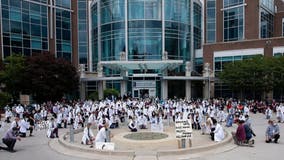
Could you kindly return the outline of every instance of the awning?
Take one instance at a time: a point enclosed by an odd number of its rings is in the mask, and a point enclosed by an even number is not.
[[[123,76],[115,77],[98,77],[92,76],[94,77],[89,76],[89,77],[80,78],[81,81],[107,81],[122,80],[127,80],[127,77],[121,77]]]
[[[183,64],[183,60],[163,60],[159,61],[103,61],[99,62],[105,67],[110,69],[123,71],[132,70],[160,70],[162,71],[167,69],[169,70],[173,70]]]
[[[207,80],[208,82],[209,78],[210,77],[195,76],[163,76],[162,79],[167,80],[192,80],[190,81],[194,80],[198,81],[203,80]]]

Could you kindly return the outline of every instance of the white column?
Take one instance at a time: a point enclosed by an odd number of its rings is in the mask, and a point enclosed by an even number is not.
[[[94,62],[92,61],[93,57],[92,57],[93,55],[91,54],[95,51],[92,50],[92,35],[91,37],[92,33],[92,19],[91,12],[92,14],[91,7],[92,1],[89,1],[88,4],[88,14],[89,12],[88,19],[88,23],[89,21],[88,28],[88,35],[89,33],[88,40],[88,47],[89,45],[88,52],[88,70],[89,72],[93,72],[93,64]]]
[[[126,56],[125,54],[127,62],[128,60],[128,0],[125,0],[125,6],[124,10],[125,14],[125,20],[124,18],[125,22],[125,52]]]
[[[120,93],[122,98],[124,95],[126,95],[127,91],[127,81],[123,80],[122,80],[120,84]]]
[[[168,97],[168,80],[161,80],[161,98],[163,99],[167,99]]]
[[[184,64],[186,64],[185,67],[185,73],[186,71],[185,76],[187,77],[191,77],[192,67],[191,63],[192,64],[190,61],[188,61]],[[186,97],[187,99],[191,99],[191,80],[186,80]]]
[[[162,8],[161,13],[162,11],[161,15],[162,15],[161,19],[162,17],[162,54],[161,52],[162,57],[166,57],[163,55],[166,53],[165,46],[165,13],[164,15],[165,11],[165,2],[166,1],[162,0],[162,7],[161,5]]]
[[[81,81],[80,84],[80,98],[81,100],[85,100],[86,98],[86,82],[85,81]]]
[[[103,89],[104,91],[103,87],[104,89],[103,81],[98,81],[98,96],[99,100],[102,100],[104,98],[103,95]]]
[[[186,97],[188,100],[191,99],[191,81],[190,80],[186,80]]]
[[[209,63],[205,63],[204,65],[203,76],[204,77],[206,78],[203,89],[203,98],[205,99],[209,99],[211,94],[210,78],[210,65]]]

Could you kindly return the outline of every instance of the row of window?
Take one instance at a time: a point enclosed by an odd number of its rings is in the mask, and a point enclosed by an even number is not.
[[[161,0],[153,0],[149,1],[145,0],[133,0],[135,1],[130,1],[128,4],[128,19],[130,20],[145,19],[161,20],[162,14],[162,9]],[[176,21],[184,23],[190,23],[190,0],[178,0],[180,1],[172,0],[168,0],[166,1],[165,2],[165,19],[171,21]],[[102,1],[101,4],[100,8],[101,12],[101,23],[103,24],[108,23],[114,21],[124,21],[125,15],[125,5],[124,0],[118,0],[116,1]]]
[[[6,46],[12,46],[28,48],[37,49],[42,49],[47,50],[48,48],[48,43],[46,38],[40,38],[36,37],[28,38],[24,38],[18,35],[13,35],[10,37],[3,36],[3,45]],[[37,45],[38,44],[40,45]]]
[[[194,48],[196,49],[200,49],[201,47],[201,45],[202,41],[201,43],[202,30],[201,26],[202,22],[201,23],[202,19],[202,13],[201,6],[196,4],[195,2],[194,5]]]
[[[207,8],[206,13],[206,37],[207,43],[214,43],[216,40],[216,0],[207,0],[206,5],[207,5],[206,8]]]
[[[21,54],[26,56],[30,56],[34,53],[42,53],[43,50],[41,49],[34,49],[26,48],[11,46],[4,46],[3,48],[4,54],[4,58],[8,57],[10,56],[10,52],[11,53]]]
[[[219,57],[215,57],[214,60],[214,68],[215,72],[219,72],[223,70],[225,64],[227,63],[231,63],[231,62],[243,60],[252,58],[253,57],[257,55],[240,55],[238,56],[233,56]]]

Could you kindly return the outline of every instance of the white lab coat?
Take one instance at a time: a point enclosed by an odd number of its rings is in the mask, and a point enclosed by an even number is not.
[[[55,122],[50,121],[49,124],[47,132],[47,137],[50,138],[51,134],[56,127],[57,127],[57,123],[54,121]]]
[[[19,124],[20,128],[19,131],[22,133],[26,133],[28,128],[30,127],[29,123],[23,119],[22,119]]]
[[[107,137],[107,135],[105,127],[102,127],[97,134],[95,140],[95,142],[105,142],[105,141]]]
[[[224,138],[224,133],[223,129],[221,125],[217,123],[214,131],[214,141],[219,142],[223,140]]]
[[[88,134],[88,129],[86,126],[83,133],[82,141],[84,145],[85,143],[86,145],[87,140],[90,141],[90,139],[94,137],[94,135],[91,128],[89,128],[89,135]]]

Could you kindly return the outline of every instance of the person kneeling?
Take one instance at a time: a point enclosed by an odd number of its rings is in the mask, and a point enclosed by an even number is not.
[[[12,128],[7,131],[2,139],[2,142],[8,147],[4,147],[0,146],[0,149],[6,150],[10,152],[15,152],[14,147],[17,139],[18,140],[20,141],[21,139],[18,135],[17,137],[18,132],[18,128],[16,127],[14,127]]]
[[[88,123],[84,130],[82,140],[82,144],[88,145],[92,145],[90,146],[92,147],[93,142],[95,139],[94,135],[92,131],[91,126],[93,124],[89,123]]]
[[[277,123],[271,120],[268,120],[268,123],[269,125],[266,130],[266,143],[270,143],[273,139],[274,141],[274,143],[278,143],[278,139],[280,138],[280,132],[279,127]]]
[[[136,123],[132,118],[133,117],[129,117],[130,121],[128,125],[128,127],[131,131],[132,132],[137,132],[137,128]]]
[[[55,138],[55,135],[57,139],[58,137],[58,130],[57,125],[54,119],[55,118],[51,118],[50,123],[49,121],[49,126],[47,132],[47,137],[50,138]]]

